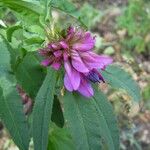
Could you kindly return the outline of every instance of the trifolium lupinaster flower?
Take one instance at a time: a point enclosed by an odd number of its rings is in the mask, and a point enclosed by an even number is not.
[[[90,82],[92,82],[96,83],[97,82],[105,82],[102,76],[98,70],[99,69],[104,70],[106,66],[112,63],[112,58],[109,57],[104,55],[99,55],[93,52],[93,50],[95,43],[95,37],[92,37],[91,33],[90,32],[86,32],[81,29],[73,27],[69,27],[66,32],[66,35],[61,38],[55,42],[55,41],[48,43],[46,47],[42,49],[39,50],[40,55],[42,55],[45,59],[40,63],[44,66],[50,66],[54,68],[55,70],[59,70],[61,66],[64,66],[65,71],[64,80],[64,85],[67,90],[71,92],[73,91],[77,91],[83,95],[87,97],[89,97],[93,96],[94,92]]]

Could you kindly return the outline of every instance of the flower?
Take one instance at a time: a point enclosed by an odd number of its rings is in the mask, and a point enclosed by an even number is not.
[[[94,48],[95,42],[95,37],[91,36],[90,32],[85,32],[81,29],[78,29],[73,27],[69,27],[65,36],[58,41],[49,43],[45,48],[40,50],[39,53],[46,58],[42,61],[42,65],[45,66],[51,66],[55,69],[58,70],[63,64],[64,66],[65,71],[64,82],[65,88],[69,91],[77,91],[81,93],[83,95],[87,97],[90,97],[94,95],[93,89],[91,85],[91,82],[104,82],[104,80],[98,69],[105,69],[106,66],[112,63],[112,58],[108,57],[109,56],[95,54],[92,50]]]

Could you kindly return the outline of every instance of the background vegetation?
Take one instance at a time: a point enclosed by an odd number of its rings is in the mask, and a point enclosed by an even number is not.
[[[104,53],[113,57],[116,62],[130,73],[138,83],[142,92],[142,99],[140,103],[138,103],[131,101],[131,97],[127,95],[125,91],[121,90],[119,92],[105,85],[101,85],[101,89],[109,95],[109,99],[113,106],[116,114],[119,121],[121,140],[120,146],[122,150],[150,150],[150,1],[148,0],[69,0],[78,7],[78,11],[71,11],[75,8],[62,0],[61,9],[65,9],[67,13],[71,12],[69,16],[66,17],[63,13],[55,9],[54,9],[52,14],[54,18],[63,24],[73,24],[77,21],[72,16],[78,19],[82,25],[91,30],[96,37],[96,51],[99,53]],[[20,45],[23,45],[21,52],[17,59],[18,63],[28,50],[32,50],[33,51],[39,47],[43,41],[43,32],[38,28],[32,26],[27,30],[36,33],[31,35],[27,32],[22,32],[22,27],[17,19],[22,16],[17,16],[18,18],[8,9],[0,7],[0,26],[2,30],[8,24],[12,27],[7,30],[7,39],[11,42],[14,49]],[[17,149],[2,124],[0,122],[0,150]],[[56,143],[56,138],[64,136],[63,132],[65,133],[66,141],[70,140],[70,135],[65,130],[60,132],[58,127],[54,126],[54,130],[49,133],[52,137],[48,144]],[[22,18],[28,25],[32,25],[32,21],[29,20],[33,18],[32,13],[26,18]],[[36,65],[35,58],[31,58],[32,56],[28,55],[25,59],[33,60],[35,67]],[[38,78],[39,84],[40,84],[43,73]],[[30,91],[31,87],[27,85],[26,89]],[[6,4],[13,10],[13,5]],[[36,34],[37,29],[41,38]],[[13,33],[16,38],[11,38]],[[23,66],[28,66],[28,64],[23,63]],[[26,13],[23,11],[18,9],[19,12]],[[31,97],[34,96],[35,93],[31,93]],[[61,6],[55,5],[57,9]],[[35,21],[38,19],[34,16]],[[17,76],[18,80],[21,76]],[[63,122],[59,122],[60,126]],[[71,144],[69,149],[72,149]],[[38,8],[34,8],[39,11]],[[32,148],[32,142],[31,144],[31,150]],[[21,71],[21,66],[19,66]]]

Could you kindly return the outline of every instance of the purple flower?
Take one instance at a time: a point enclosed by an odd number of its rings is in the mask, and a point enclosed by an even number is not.
[[[55,69],[57,70],[63,65],[64,65],[65,73],[64,82],[65,88],[69,91],[76,91],[80,92],[83,96],[89,97],[93,96],[94,92],[90,82],[104,82],[104,80],[98,69],[105,69],[105,67],[111,63],[112,63],[112,58],[108,57],[109,56],[99,55],[95,54],[92,50],[94,48],[95,42],[95,37],[92,37],[90,33],[88,32],[84,32],[83,30],[74,28],[73,27],[69,27],[67,31],[67,32],[66,36],[61,39],[57,42],[53,42],[48,44],[46,48],[40,50],[39,53],[46,58],[42,61],[42,65],[45,66],[51,66]]]

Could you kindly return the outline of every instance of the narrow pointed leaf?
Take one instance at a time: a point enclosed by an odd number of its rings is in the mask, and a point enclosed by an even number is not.
[[[67,92],[66,93],[63,99],[64,105],[64,116],[67,122],[67,124],[71,132],[77,150],[85,149],[88,150],[92,149],[96,150],[100,150],[101,148],[101,144],[100,142],[101,138],[100,134],[101,130],[99,124],[99,116],[98,116],[92,101],[88,100],[90,101],[85,100],[85,98],[79,95],[74,94]]]
[[[36,150],[46,150],[47,148],[48,140],[48,136],[49,126],[51,119],[52,109],[54,96],[54,92],[56,80],[56,71],[49,69],[46,77],[37,95],[35,102],[35,104],[33,112],[33,136],[34,146]]]
[[[23,106],[21,103],[21,99],[16,90],[16,88],[13,77],[9,75],[3,73],[5,73],[4,69],[3,72],[1,69],[0,74],[0,117],[8,130],[11,136],[15,143],[19,148],[21,150],[28,150],[29,140],[29,131],[27,121],[23,112]]]
[[[114,113],[111,105],[106,97],[101,91],[96,88],[95,89],[95,94],[93,98],[100,112],[100,117],[102,117],[103,116],[105,124],[105,125],[103,126],[107,126],[105,130],[105,127],[103,128],[104,133],[103,137],[107,136],[107,140],[112,141],[111,143],[112,143],[115,150],[119,150],[119,132],[117,122],[117,120]],[[102,125],[102,122],[101,123]]]
[[[10,61],[11,59],[8,47],[5,40],[4,39],[0,34],[0,67],[2,67],[2,66],[9,69],[11,68]]]

